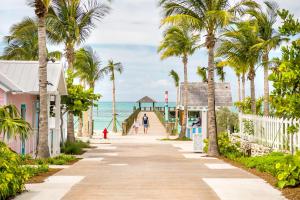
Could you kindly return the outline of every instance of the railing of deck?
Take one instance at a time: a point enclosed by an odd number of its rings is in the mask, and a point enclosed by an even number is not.
[[[289,119],[270,117],[252,115],[248,115],[240,114],[239,116],[240,130],[238,134],[241,138],[252,141],[259,144],[270,147],[277,150],[287,150],[293,152],[300,149],[300,130],[293,134],[289,134],[288,130],[292,125],[296,126],[300,126],[300,119]]]
[[[122,135],[127,135],[129,132],[133,124],[135,119],[136,119],[138,115],[141,110],[140,109],[136,109],[129,117],[122,122]]]
[[[168,133],[172,134],[175,126],[175,123],[173,122],[165,122],[165,118],[163,114],[159,109],[155,109],[154,112],[158,118],[159,120],[163,125]]]

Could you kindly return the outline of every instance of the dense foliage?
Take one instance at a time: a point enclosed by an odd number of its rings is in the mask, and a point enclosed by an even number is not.
[[[71,142],[67,141],[62,148],[61,151],[66,154],[77,155],[84,153],[83,148],[90,148],[89,144],[85,143],[81,141],[79,141]]]
[[[19,155],[16,154],[9,149],[4,143],[0,142],[0,199],[6,199],[9,197],[14,196],[19,193],[24,189],[24,185],[27,180],[28,180],[29,176],[29,174],[27,170],[20,165],[21,161]]]
[[[217,112],[217,129],[218,133],[225,132],[228,130],[230,130],[230,132],[234,132],[238,130],[238,125],[239,123],[238,118],[238,114],[230,111],[229,108],[225,107],[221,107]]]
[[[240,111],[244,114],[252,114],[251,107],[251,98],[249,97],[245,98],[244,100],[237,102],[234,103],[235,107],[237,107],[239,111]],[[263,102],[263,98],[261,97],[256,100],[256,114],[259,115],[263,115],[263,107],[262,109]]]
[[[272,104],[275,109],[275,114],[282,117],[295,118],[300,118],[300,46],[299,42],[293,42],[291,46],[282,48],[282,55],[281,59],[276,60],[276,65],[273,69],[273,73],[270,75],[270,79],[273,83],[274,90],[272,92],[271,96]]]
[[[75,74],[70,71],[68,71],[68,77],[66,81],[67,83],[68,94],[67,96],[63,96],[62,101],[62,103],[66,105],[68,111],[72,111],[74,115],[80,115],[83,111],[87,111],[89,108],[93,103],[93,101],[95,101],[99,100],[100,96],[101,95],[95,94],[94,95],[93,89],[91,89],[85,90],[83,86],[79,85],[73,84],[73,81],[75,77]]]

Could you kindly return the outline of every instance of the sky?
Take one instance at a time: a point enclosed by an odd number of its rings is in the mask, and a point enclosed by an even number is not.
[[[104,67],[109,59],[122,63],[124,67],[124,73],[116,76],[116,87],[117,101],[135,101],[147,95],[158,101],[164,101],[164,91],[169,91],[170,101],[175,101],[176,92],[173,81],[169,76],[169,71],[173,69],[178,72],[181,78],[183,78],[183,67],[179,58],[172,58],[161,61],[157,51],[157,47],[162,38],[163,29],[160,27],[161,11],[156,0],[113,0],[111,4],[112,11],[101,22],[97,22],[96,27],[84,45],[92,46],[99,55],[102,61]],[[27,0],[1,0],[0,15],[0,53],[3,49],[3,36],[7,35],[12,24],[19,22],[25,17],[34,15],[33,9],[26,5]],[[204,49],[199,49],[189,60],[188,71],[189,81],[194,82],[201,80],[196,73],[197,66],[207,66],[207,51]],[[102,101],[111,101],[112,97],[112,85],[108,77],[98,81],[96,85],[96,91],[102,95]],[[290,10],[295,16],[300,17],[300,2],[297,0],[276,0],[280,7]],[[226,68],[226,81],[231,83],[233,99],[237,101],[237,81],[233,71]],[[263,73],[261,68],[257,68],[256,85],[257,96],[263,96]],[[271,53],[271,57],[280,56],[280,48]],[[64,51],[63,46],[51,46],[50,49]],[[249,84],[247,81],[247,95],[249,95]],[[257,0],[261,4],[263,0]]]

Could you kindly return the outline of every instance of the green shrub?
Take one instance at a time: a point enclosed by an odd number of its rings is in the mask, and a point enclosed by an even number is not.
[[[282,188],[290,186],[295,186],[299,185],[300,181],[300,152],[297,152],[296,155],[286,155],[282,161],[276,164],[277,176],[278,181],[277,186],[280,188]]]
[[[30,177],[36,176],[42,173],[48,172],[49,170],[49,166],[44,164],[43,165],[39,165],[35,167],[36,166],[32,167],[34,166],[26,166],[24,167],[28,173]]]
[[[81,154],[83,153],[83,149],[82,151],[84,144],[83,146],[82,142],[66,142],[62,148],[61,147],[61,152],[67,154],[76,155]]]
[[[6,199],[10,197],[14,196],[19,193],[24,189],[25,182],[27,181],[29,177],[29,173],[27,171],[23,166],[22,168],[20,156],[10,150],[4,143],[0,142],[0,199]]]
[[[56,165],[63,165],[73,161],[76,160],[76,157],[71,155],[68,155],[62,154],[53,158],[49,158],[45,161],[49,164]]]
[[[239,143],[235,143],[235,144],[231,142],[227,133],[222,133],[218,135],[218,142],[220,154],[230,159],[236,160],[235,159],[243,156],[243,154],[239,149],[240,145]]]

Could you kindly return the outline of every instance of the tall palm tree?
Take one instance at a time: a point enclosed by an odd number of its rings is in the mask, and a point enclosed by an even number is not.
[[[103,72],[100,67],[101,63],[100,59],[95,51],[90,47],[86,47],[78,50],[75,54],[75,60],[74,67],[79,75],[80,79],[86,81],[89,85],[90,88],[94,91],[96,81],[97,81],[102,77],[103,73]],[[92,136],[93,118],[93,107],[92,105],[90,109],[89,120],[89,136]]]
[[[178,107],[177,109],[179,102],[179,92],[180,78],[178,74],[175,70],[171,70],[169,74],[170,78],[171,76],[173,80],[176,88],[176,104],[175,119],[175,128],[177,132],[178,129]]]
[[[196,72],[201,78],[203,82],[207,83],[208,81],[207,75],[208,71],[208,68],[206,67],[199,67],[201,66],[197,67],[197,71]],[[224,67],[218,64],[221,62],[217,62],[216,65],[217,69],[216,67],[216,76],[220,78],[218,79],[222,82],[226,81],[225,80],[225,76],[226,74],[223,68]]]
[[[216,123],[215,100],[214,73],[214,68],[215,62],[214,58],[215,54],[214,51],[217,38],[216,36],[217,32],[228,24],[234,17],[237,12],[241,12],[245,6],[250,7],[254,7],[258,4],[251,0],[244,0],[230,7],[230,0],[167,0],[160,0],[160,5],[163,7],[164,17],[163,23],[179,24],[186,21],[194,30],[205,31],[205,45],[208,51],[208,124],[209,140],[208,155],[213,156],[218,156],[219,154],[217,139]]]
[[[102,72],[103,73],[109,75],[112,82],[112,116],[113,114],[112,127],[113,127],[112,130],[113,132],[117,132],[117,120],[116,115],[117,117],[116,110],[116,97],[115,90],[116,92],[115,81],[115,73],[118,72],[121,74],[122,74],[124,68],[122,64],[123,63],[117,62],[112,61],[114,60],[109,60],[108,63],[108,65],[101,70]]]
[[[1,57],[2,59],[11,60],[38,60],[39,51],[38,42],[38,21],[35,19],[29,17],[25,17],[21,22],[15,24],[10,28],[9,35],[4,37],[4,42],[7,46],[4,49],[4,51]],[[47,51],[48,57],[54,57],[60,60],[61,53],[57,51],[51,52]]]
[[[51,0],[32,0],[28,3],[35,8],[35,13],[38,18],[38,47],[39,51],[38,55],[39,61],[39,93],[40,103],[39,126],[39,133],[37,149],[37,156],[40,157],[45,158],[50,156],[48,144],[48,112],[47,81],[47,58],[46,35],[46,17],[48,13],[48,9],[51,4]]]
[[[48,24],[52,34],[48,36],[51,42],[59,44],[64,42],[65,48],[65,55],[67,59],[68,64],[68,68],[73,72],[74,56],[74,49],[75,45],[82,44],[88,38],[90,34],[92,29],[96,27],[95,22],[101,20],[109,11],[109,7],[106,5],[95,0],[91,0],[86,3],[80,0],[51,0],[53,1],[52,5],[49,10],[49,14],[47,20]],[[68,128],[67,141],[75,141],[74,128],[74,116],[72,112],[68,112]]]
[[[256,114],[256,109],[255,86],[255,66],[258,62],[260,58],[261,54],[260,50],[252,47],[261,42],[261,40],[258,36],[258,27],[256,21],[245,21],[243,22],[236,23],[224,33],[225,38],[222,42],[221,46],[218,50],[218,55],[222,55],[228,59],[229,64],[234,65],[239,65],[243,74],[245,69],[248,69],[248,79],[250,80],[251,106],[252,113]]]
[[[0,106],[0,132],[3,133],[3,140],[5,141],[6,138],[15,137],[19,137],[23,140],[27,139],[32,132],[32,129],[30,125],[27,121],[23,120],[19,112],[15,106],[13,105],[7,105],[5,106]]]
[[[263,40],[254,47],[263,50],[262,57],[262,62],[264,69],[264,115],[267,116],[269,115],[269,59],[269,54],[271,50],[276,48],[280,45],[282,41],[287,40],[287,38],[282,37],[282,35],[276,31],[275,26],[277,20],[278,4],[272,1],[265,1],[264,3],[266,7],[266,11],[259,9],[250,9],[247,13],[254,17],[257,21],[257,23],[259,28],[258,35]]]
[[[162,60],[173,56],[177,57],[181,57],[183,63],[184,71],[184,99],[183,103],[184,105],[183,120],[179,137],[184,138],[186,133],[187,123],[187,115],[188,109],[187,111],[188,97],[187,98],[188,90],[188,57],[193,54],[199,47],[199,35],[194,33],[188,28],[186,24],[182,24],[179,26],[171,26],[165,31],[163,40],[159,46],[158,50],[161,54],[161,58]]]

